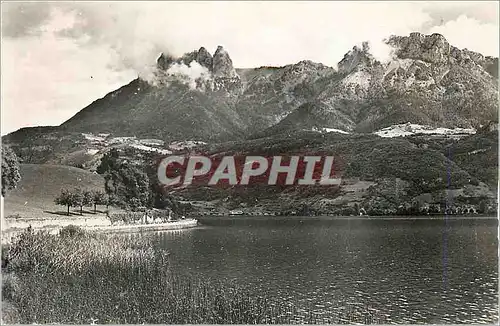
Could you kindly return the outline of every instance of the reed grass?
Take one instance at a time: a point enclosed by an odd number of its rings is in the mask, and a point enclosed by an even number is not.
[[[295,306],[270,300],[264,296],[256,296],[235,286],[172,273],[169,268],[168,253],[163,249],[157,248],[151,239],[92,234],[81,232],[62,232],[59,236],[28,230],[13,240],[8,252],[8,263],[4,271],[8,277],[4,277],[3,288],[4,299],[14,306],[17,312],[17,323],[48,323],[79,324],[83,323],[156,324],[277,324],[316,323],[367,323],[384,322],[371,315],[350,311],[326,318],[311,312],[299,312]]]

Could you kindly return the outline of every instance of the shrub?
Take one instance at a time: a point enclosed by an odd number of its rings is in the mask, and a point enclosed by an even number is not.
[[[73,225],[69,225],[64,227],[59,231],[59,235],[62,237],[80,237],[85,235],[85,230],[78,226]]]
[[[21,178],[19,170],[19,162],[17,157],[13,150],[8,145],[2,144],[1,149],[2,164],[1,169],[1,192],[2,196],[5,196],[7,191],[16,188],[17,185]]]

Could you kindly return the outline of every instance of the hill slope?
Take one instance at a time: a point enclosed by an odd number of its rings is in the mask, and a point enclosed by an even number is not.
[[[57,165],[35,164],[20,164],[20,173],[22,177],[16,189],[9,192],[4,200],[5,216],[7,217],[12,214],[18,214],[24,217],[40,217],[50,212],[65,211],[64,207],[61,207],[54,204],[54,200],[63,188],[72,189],[78,186],[84,189],[98,189],[104,191],[104,181],[103,176],[73,167]]]
[[[449,138],[439,139],[431,137],[385,138],[372,135],[349,135],[332,132],[320,132],[301,130],[292,134],[286,133],[258,139],[205,145],[199,148],[199,152],[214,155],[264,155],[268,156],[288,154],[303,155],[313,155],[323,153],[335,156],[335,173],[342,178],[343,182],[339,187],[329,187],[315,186],[310,187],[292,186],[283,187],[263,185],[224,187],[201,187],[197,185],[171,190],[187,200],[216,201],[215,207],[230,209],[249,207],[251,211],[257,206],[267,211],[296,211],[305,206],[318,212],[329,214],[338,214],[345,210],[351,210],[356,203],[373,213],[394,214],[402,207],[408,208],[416,202],[424,207],[433,206],[443,212],[447,200],[455,201],[454,205],[461,208],[478,205],[482,200],[493,205],[496,197],[495,187],[498,177],[491,174],[492,170],[477,169],[474,165],[484,164],[479,156],[468,156],[469,161],[462,161],[463,154],[467,155],[469,145],[478,141],[484,143],[483,155],[494,160],[488,165],[492,168],[498,160],[493,157],[496,149],[487,146],[498,141],[498,135],[491,133],[470,136],[458,141]],[[447,148],[453,146],[450,156]]]

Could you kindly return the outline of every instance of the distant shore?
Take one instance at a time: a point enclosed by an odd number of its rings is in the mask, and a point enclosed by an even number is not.
[[[434,223],[458,222],[473,223],[474,221],[488,223],[498,223],[498,218],[494,216],[459,216],[455,215],[451,216],[438,215],[430,216],[248,216],[246,215],[232,216],[202,216],[196,217],[200,225],[211,226],[242,225],[288,224],[287,225],[293,224],[326,223],[340,223],[347,222],[351,223],[362,222],[374,223],[381,222],[388,223],[392,222],[396,223],[401,222],[417,223],[422,222]]]
[[[266,216],[254,215],[212,215],[206,216],[196,216],[196,220],[211,220],[216,219],[239,220],[245,219],[250,220],[328,220],[404,220],[442,220],[446,219],[453,220],[469,220],[498,219],[497,216],[478,215],[474,216],[468,215],[433,215],[411,216],[396,216],[392,215],[380,216],[334,216],[330,215],[310,216],[286,216],[270,215]]]

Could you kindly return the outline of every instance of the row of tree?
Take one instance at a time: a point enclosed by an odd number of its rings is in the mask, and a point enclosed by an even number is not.
[[[71,207],[80,207],[80,215],[83,215],[83,206],[87,207],[94,206],[94,215],[97,211],[97,205],[109,205],[109,199],[107,194],[99,190],[83,190],[79,188],[72,189],[74,190],[63,189],[59,195],[59,196],[55,198],[55,203],[58,205],[67,206],[67,215],[69,216]]]

